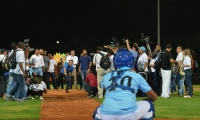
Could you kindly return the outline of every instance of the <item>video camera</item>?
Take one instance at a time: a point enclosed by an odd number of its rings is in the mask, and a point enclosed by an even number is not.
[[[142,33],[141,36],[141,41],[144,42],[148,43],[150,39],[150,36],[144,36],[144,33]]]
[[[116,46],[126,46],[126,40],[129,38],[123,38],[118,41],[117,41],[116,37],[113,37],[112,40],[112,42],[110,42]],[[129,42],[130,42],[130,41],[129,40]]]
[[[24,39],[24,41],[26,48],[30,47],[29,44],[29,39]],[[29,51],[34,51],[34,48],[29,48]]]

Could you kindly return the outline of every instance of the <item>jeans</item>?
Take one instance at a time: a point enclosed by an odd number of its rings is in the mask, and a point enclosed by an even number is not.
[[[58,83],[57,87],[61,86],[60,85],[60,83],[63,77],[65,77],[66,83],[66,91],[70,90],[69,89],[70,84],[71,86],[71,77],[67,75],[66,77],[63,73],[60,73],[58,77]]]
[[[43,76],[43,73],[42,68],[32,68],[33,70],[36,74],[37,75]]]
[[[192,70],[191,69],[187,69],[183,71],[185,72],[185,78],[187,86],[188,86],[187,91],[188,89],[188,95],[191,96],[192,96]]]
[[[83,85],[84,86],[85,81],[84,83],[87,73],[87,70],[81,70],[81,71],[80,75],[81,73],[82,85],[80,87],[81,90]]]
[[[29,86],[25,85],[24,90],[24,98],[27,98],[27,95],[28,87]]]
[[[57,82],[56,86],[59,87],[60,87],[61,84],[61,89],[65,88],[64,87],[63,84],[63,80],[64,74],[63,73],[59,73],[57,80]]]
[[[184,95],[184,76],[182,76],[179,74],[178,73],[176,78],[178,83],[178,91],[179,95]]]
[[[56,85],[57,87],[56,82],[56,81],[55,77],[54,72],[49,72],[49,76],[52,78],[53,88],[56,89]]]
[[[46,82],[47,89],[50,89],[50,85],[48,84],[50,84],[50,80],[48,79],[50,79],[49,72],[48,73],[46,69],[44,73],[43,72],[43,77],[45,84]]]
[[[171,87],[171,92],[176,92],[176,75],[171,75],[171,82],[170,89]]]
[[[9,93],[14,86],[15,84],[13,77],[14,77],[14,73],[9,73],[9,76],[7,85],[6,94],[10,94]],[[7,97],[6,100],[9,100]]]
[[[10,96],[11,94],[11,96],[18,92],[19,94],[20,95],[16,98],[20,100],[21,98],[22,100],[24,96],[25,86],[25,81],[23,77],[23,75],[19,74],[15,74],[14,72],[13,78],[16,84],[14,86],[9,93]]]
[[[69,76],[65,76],[66,84],[66,91],[68,91],[70,86],[71,86],[71,77]]]
[[[84,88],[87,92],[89,96],[91,95],[96,96],[96,95],[98,91],[97,87],[93,87],[89,85],[91,84],[87,83],[84,85]]]
[[[34,71],[33,70],[32,68],[29,68],[29,75],[32,76]]]
[[[154,90],[156,93],[159,92],[158,89],[158,83],[157,85],[158,81],[157,83],[157,77],[156,72],[151,72],[153,78]]]

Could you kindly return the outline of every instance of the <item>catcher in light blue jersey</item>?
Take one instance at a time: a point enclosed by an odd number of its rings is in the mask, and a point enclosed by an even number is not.
[[[151,120],[153,119],[155,115],[154,113],[155,111],[153,102],[157,99],[157,96],[151,88],[143,77],[139,74],[131,70],[134,64],[134,59],[129,51],[125,49],[119,49],[115,55],[114,58],[114,64],[117,69],[117,71],[113,71],[106,74],[103,78],[100,83],[101,88],[102,88],[106,91],[105,96],[105,98],[103,102],[94,112],[93,116],[93,120],[139,120],[137,119],[144,120]],[[141,101],[137,101],[136,98],[136,94],[139,88],[144,93],[146,93],[147,97],[147,99]]]

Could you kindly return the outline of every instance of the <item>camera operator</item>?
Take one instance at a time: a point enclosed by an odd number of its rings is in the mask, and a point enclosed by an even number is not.
[[[161,92],[160,89],[161,91],[161,85],[162,87],[161,83],[161,79],[159,73],[160,75],[160,58],[162,51],[161,52],[161,47],[160,45],[156,45],[156,47],[153,53],[152,54],[149,66],[150,66],[152,78],[153,78],[154,88],[154,92],[156,92],[159,96]]]
[[[138,57],[138,52],[135,50],[137,49],[135,45],[134,47],[133,45],[132,50],[129,44],[129,40],[127,39],[125,40],[127,48],[131,53],[133,57],[135,62],[134,65],[135,65],[137,57]],[[134,68],[135,70],[135,67]]]

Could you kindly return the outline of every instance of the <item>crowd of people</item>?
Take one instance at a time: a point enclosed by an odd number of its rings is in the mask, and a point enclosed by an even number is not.
[[[129,44],[129,40],[125,40],[126,45],[120,46],[115,46],[115,45],[103,47],[98,47],[96,52],[93,57],[87,55],[87,50],[83,50],[80,57],[76,56],[74,50],[71,50],[70,54],[68,53],[58,61],[55,61],[53,55],[42,49],[35,49],[34,54],[29,57],[30,48],[23,42],[18,43],[14,42],[11,43],[11,51],[7,51],[6,49],[1,49],[0,60],[0,68],[1,80],[7,81],[5,95],[5,99],[14,101],[23,102],[29,98],[34,99],[37,94],[42,101],[43,99],[43,93],[47,94],[47,90],[51,89],[50,84],[52,81],[53,90],[64,89],[64,80],[66,85],[65,92],[70,94],[70,89],[84,89],[88,94],[88,98],[96,96],[101,99],[105,98],[103,104],[95,111],[94,118],[104,118],[109,119],[119,117],[118,114],[128,114],[127,111],[123,111],[124,107],[128,106],[132,109],[126,108],[135,113],[124,117],[136,116],[141,119],[143,115],[152,117],[154,111],[151,104],[157,99],[157,95],[159,95],[163,98],[170,98],[172,94],[177,94],[186,98],[191,98],[193,94],[192,79],[192,74],[195,67],[198,67],[195,58],[193,50],[189,49],[183,49],[181,45],[176,48],[177,54],[176,60],[173,59],[171,52],[172,48],[172,44],[167,44],[165,49],[161,51],[161,46],[158,44],[153,52],[145,47],[143,46],[139,47],[136,43],[131,48]],[[136,95],[148,96],[146,103],[141,101],[137,103],[135,99]],[[130,98],[135,100],[133,102],[129,101],[123,98]],[[145,105],[150,106],[144,109]],[[80,83],[80,87],[78,87],[78,83]],[[137,105],[139,109],[135,109]],[[122,91],[123,94],[118,94]],[[139,111],[140,114],[135,114]],[[122,90],[127,90],[130,92],[125,91]]]
[[[50,83],[51,81],[54,89],[64,89],[63,82],[64,80],[66,84],[66,92],[68,93],[71,88],[78,89],[78,83],[80,83],[80,89],[84,88],[88,92],[88,96],[92,97],[97,95],[100,99],[104,97],[104,91],[99,85],[104,75],[109,72],[117,69],[114,65],[114,56],[117,51],[120,47],[118,46],[107,46],[106,48],[98,47],[97,51],[94,55],[93,58],[87,54],[87,50],[83,50],[80,57],[76,56],[74,50],[71,50],[70,54],[66,52],[66,56],[60,59],[59,63],[55,61],[53,56],[50,52],[47,56],[47,51],[40,49],[35,49],[35,54],[29,57],[29,47],[22,42],[17,43],[13,42],[11,44],[11,51],[7,51],[6,49],[1,49],[0,60],[3,66],[7,56],[8,57],[14,52],[16,52],[16,60],[17,64],[15,69],[9,69],[9,71],[1,71],[1,74],[5,76],[1,77],[8,80],[6,89],[7,97],[12,99],[16,98],[20,101],[27,98],[30,92],[28,92],[30,84],[29,81],[35,76],[42,76],[44,82],[42,83],[43,87],[38,87],[42,90],[50,89]],[[150,54],[147,49],[143,46],[139,47],[135,43],[131,49],[128,39],[126,41],[126,45],[122,47],[128,49],[135,61],[132,70],[137,72],[147,74],[145,78],[154,91],[159,95],[164,98],[170,98],[170,94],[178,94],[187,98],[191,98],[193,93],[191,76],[196,64],[195,63],[195,57],[194,53],[191,49],[187,49],[183,50],[182,46],[178,46],[176,50],[178,54],[176,60],[173,60],[172,54],[169,52],[172,50],[172,46],[169,44],[167,45],[165,50],[161,50],[161,46],[157,44],[155,50]],[[103,55],[107,55],[109,59],[110,64],[109,68],[102,68],[101,64],[101,59]],[[40,95],[40,99],[43,99],[41,93]],[[91,91],[94,91],[95,94],[92,94]],[[186,86],[184,91],[184,85]],[[14,98],[10,97],[13,96]]]

